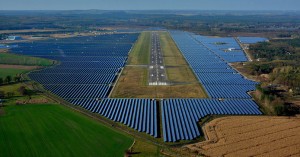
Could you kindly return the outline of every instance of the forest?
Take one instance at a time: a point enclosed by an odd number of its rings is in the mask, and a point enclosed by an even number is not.
[[[256,93],[256,97],[271,110],[279,115],[286,114],[294,114],[299,112],[299,109],[292,105],[291,102],[300,95],[300,41],[299,37],[294,39],[276,40],[271,40],[270,42],[266,42],[250,45],[249,50],[250,53],[255,60],[255,61],[247,63],[246,66],[250,75],[261,76],[265,77],[265,79],[261,79],[262,83],[257,89]]]

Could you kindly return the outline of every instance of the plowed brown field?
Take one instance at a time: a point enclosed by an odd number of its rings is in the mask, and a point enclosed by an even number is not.
[[[206,156],[239,156],[237,157],[246,156],[272,156],[270,157],[279,156],[300,156],[300,117],[283,117],[243,116],[235,116],[231,117],[218,118],[205,125],[204,130],[207,136],[207,141],[185,146],[194,152],[197,151]]]

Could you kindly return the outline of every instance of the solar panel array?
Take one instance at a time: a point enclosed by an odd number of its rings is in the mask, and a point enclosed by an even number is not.
[[[174,142],[180,140],[191,140],[199,136],[200,136],[199,128],[197,122],[202,118],[206,116],[211,114],[218,115],[232,115],[236,114],[241,115],[252,115],[261,114],[256,103],[249,99],[242,100],[234,99],[221,101],[214,99],[168,99],[161,101],[162,123],[163,127],[164,139],[165,142]]]
[[[66,99],[73,104],[80,106],[94,113],[97,113],[103,116],[116,122],[120,122],[140,132],[145,132],[151,136],[158,137],[158,132],[157,107],[156,100],[148,99],[104,99],[100,100],[90,99]]]
[[[238,37],[238,39],[241,43],[250,44],[255,44],[255,43],[268,41],[268,39],[267,38],[257,37]]]
[[[233,37],[209,37],[198,35],[192,35],[195,39],[199,41],[206,47],[210,50],[212,51],[221,58],[227,62],[242,62],[247,61],[247,59],[243,51],[240,46]]]
[[[60,61],[59,65],[53,67],[30,73],[29,77],[43,85],[46,89],[59,96],[66,99],[101,98],[106,98],[111,90],[113,84],[121,70],[125,64],[130,50],[135,41],[137,40],[138,34],[111,34],[109,35],[92,36],[84,37],[79,37],[47,40],[22,43],[18,44],[18,47],[11,49],[14,53],[33,56],[46,58]]]
[[[237,43],[233,38],[211,38],[178,31],[171,31],[171,35],[200,82],[202,83],[210,98],[208,99],[168,99],[160,101],[160,108],[155,100],[149,99],[115,99],[107,98],[117,77],[126,63],[129,52],[134,42],[137,40],[138,34],[113,34],[89,37],[80,37],[39,41],[18,44],[18,47],[11,48],[13,52],[20,54],[46,58],[61,61],[59,65],[30,73],[29,77],[43,85],[48,90],[73,104],[117,122],[122,123],[132,128],[141,132],[145,132],[155,137],[159,137],[159,129],[158,112],[161,108],[162,124],[164,141],[169,142],[174,142],[180,140],[191,140],[201,135],[197,123],[200,119],[210,114],[244,114],[248,115],[261,114],[256,104],[246,92],[250,90],[254,90],[256,82],[246,79],[231,67],[227,62],[243,61],[247,60],[243,52]],[[224,97],[224,100],[217,100]]]
[[[218,38],[218,40],[214,38],[210,38],[179,31],[171,31],[171,35],[175,42],[198,79],[204,87],[211,98],[242,98],[246,99],[251,98],[247,93],[247,92],[255,89],[256,82],[246,79],[240,74],[231,67],[226,61],[231,55],[220,55],[225,52],[219,52],[221,46],[213,47],[216,45],[210,43],[220,42],[224,42],[226,39],[228,43],[236,43],[230,45],[236,48],[240,46],[234,40],[230,40],[226,38]],[[235,56],[231,56],[235,59],[228,59],[231,60],[236,60]],[[245,57],[244,53],[240,53],[244,56]],[[207,39],[209,41],[204,41]]]

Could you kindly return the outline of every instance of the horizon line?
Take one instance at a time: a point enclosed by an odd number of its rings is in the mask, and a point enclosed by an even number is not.
[[[279,9],[275,10],[262,10],[248,9],[240,10],[236,9],[228,10],[210,9],[205,9],[207,10],[202,9],[196,10],[198,9],[47,9],[43,10],[37,9],[21,9],[17,10],[11,9],[0,9],[0,11],[300,11],[300,9],[298,10],[277,10]]]

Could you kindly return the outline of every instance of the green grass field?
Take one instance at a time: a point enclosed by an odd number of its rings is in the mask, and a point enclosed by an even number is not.
[[[90,118],[69,109],[63,106],[55,105],[15,105],[4,107],[4,115],[0,115],[0,157],[40,156],[38,157],[46,156],[65,157],[70,156],[87,157],[94,156],[101,157],[112,156],[112,157],[124,155],[124,151],[129,148],[133,141],[131,137],[126,136],[111,129]]]
[[[160,148],[157,146],[151,144],[147,142],[141,141],[136,141],[136,142],[132,149],[133,153],[137,153],[136,154],[132,154],[133,157],[159,157],[160,155],[160,151],[159,153]]]
[[[32,57],[19,55],[8,53],[0,53],[0,64],[6,64],[23,65],[28,65],[45,66],[51,66],[53,63],[53,61],[48,59]]]
[[[150,32],[142,32],[134,46],[129,56],[129,59],[128,64],[135,65],[145,65],[149,64],[150,60],[150,38],[151,40]]]
[[[28,71],[29,70],[19,69],[12,69],[14,68],[10,69],[12,68],[6,69],[1,69],[0,67],[0,78],[4,78],[3,79],[7,76],[11,76],[12,78],[18,74],[24,73]]]
[[[21,83],[18,83],[14,84],[4,85],[0,86],[0,91],[10,92],[14,92],[15,96],[21,96],[21,95],[18,90],[22,85]]]

